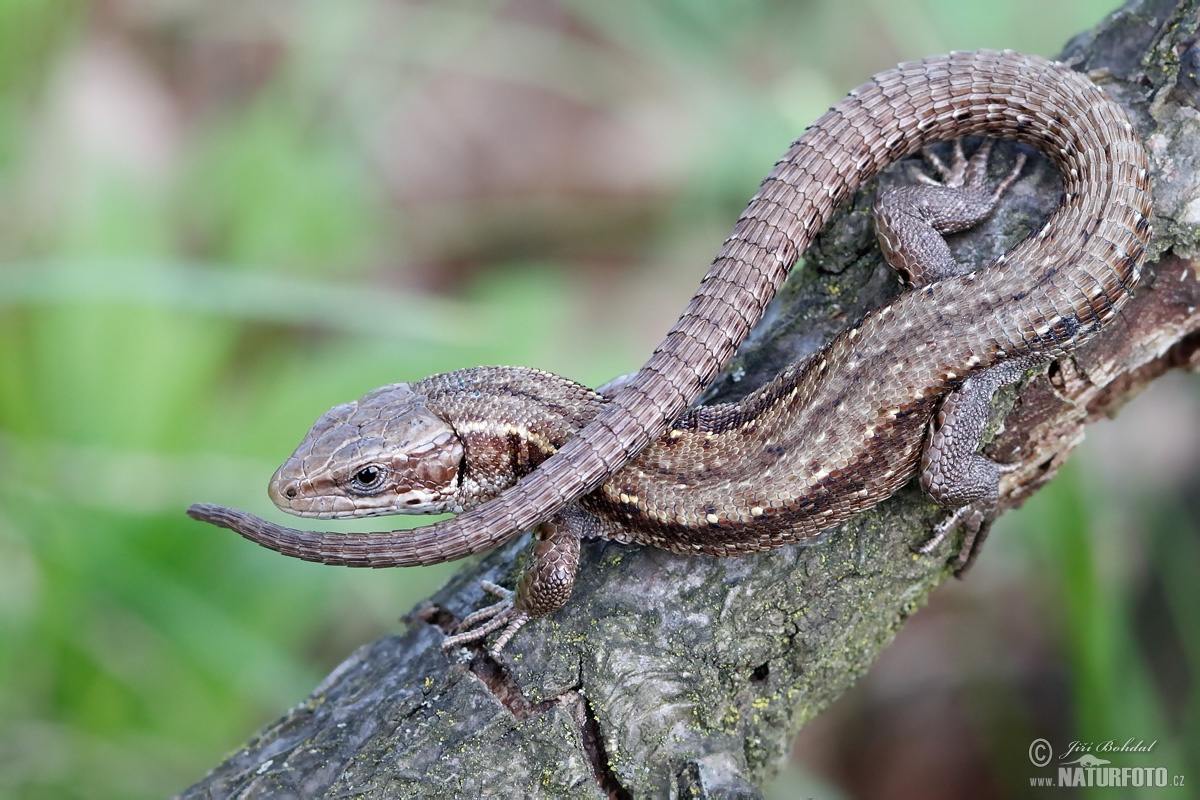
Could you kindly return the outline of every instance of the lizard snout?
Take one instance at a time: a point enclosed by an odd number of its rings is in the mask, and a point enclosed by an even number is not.
[[[273,503],[282,510],[289,511],[292,507],[292,503],[299,493],[299,481],[281,476],[277,473],[271,480],[268,486],[268,494]]]

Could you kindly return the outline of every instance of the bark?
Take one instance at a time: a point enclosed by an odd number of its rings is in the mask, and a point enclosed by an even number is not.
[[[523,541],[505,547],[461,571],[444,589],[410,615],[408,632],[359,649],[297,707],[266,728],[183,795],[189,797],[342,795],[448,797],[491,795],[515,797],[758,796],[756,786],[772,774],[799,729],[849,687],[939,584],[946,580],[957,542],[947,542],[930,558],[912,553],[943,514],[911,486],[883,505],[810,543],[736,559],[685,558],[649,549],[602,543],[586,544],[573,598],[563,611],[526,627],[497,662],[476,649],[468,660],[441,653],[442,631],[485,600],[477,585],[482,578],[512,585]],[[1151,152],[1156,205],[1154,249],[1135,296],[1119,319],[1088,345],[1001,398],[996,418],[1004,423],[988,454],[1023,466],[1002,479],[1002,508],[1013,508],[1052,478],[1093,419],[1108,415],[1168,368],[1193,367],[1200,358],[1200,290],[1193,264],[1200,232],[1200,147],[1197,23],[1200,0],[1143,0],[1130,5],[1070,43],[1060,58],[1088,73],[1129,109]],[[816,348],[866,309],[891,298],[899,286],[883,266],[869,227],[870,185],[832,223],[711,396],[735,397],[772,376],[784,364]],[[1057,201],[1058,179],[1052,167],[1036,158],[991,220],[956,244],[959,260],[983,264],[1035,228]],[[1007,169],[1015,150],[997,147],[995,174]],[[884,184],[910,180],[903,164],[880,180]]]

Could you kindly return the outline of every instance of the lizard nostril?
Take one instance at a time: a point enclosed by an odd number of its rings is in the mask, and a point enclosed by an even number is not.
[[[296,488],[294,485],[288,487],[285,492],[286,496],[290,499],[295,499],[298,493]]]

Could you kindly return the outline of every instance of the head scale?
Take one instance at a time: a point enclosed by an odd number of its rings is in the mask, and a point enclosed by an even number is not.
[[[457,498],[464,448],[453,428],[427,407],[425,396],[413,390],[410,384],[398,383],[372,391],[356,401],[335,407],[320,417],[292,456],[279,468],[271,480],[267,493],[280,509],[299,516],[325,518],[344,518],[403,513],[411,514],[461,511]]]

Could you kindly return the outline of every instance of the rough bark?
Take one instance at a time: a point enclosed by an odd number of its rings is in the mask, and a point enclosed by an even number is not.
[[[575,592],[566,609],[521,631],[498,663],[477,649],[467,661],[440,651],[443,629],[485,600],[477,584],[483,578],[511,585],[523,542],[515,543],[464,569],[442,590],[411,614],[408,632],[359,649],[305,699],[185,793],[186,797],[351,795],[445,797],[758,796],[755,787],[773,772],[799,728],[847,689],[940,583],[947,580],[956,542],[946,542],[932,558],[912,553],[943,513],[910,487],[876,509],[810,543],[737,559],[685,558],[648,549],[604,543],[586,544]],[[1193,264],[1200,238],[1200,47],[1196,43],[1199,0],[1143,0],[1129,5],[1068,45],[1061,59],[1086,70],[1129,109],[1152,154],[1156,205],[1154,251],[1142,283],[1121,317],[1090,344],[1003,397],[997,415],[1004,428],[990,448],[992,457],[1023,466],[1002,479],[1002,508],[1013,508],[1053,477],[1092,420],[1110,415],[1150,381],[1172,367],[1193,367],[1200,358],[1200,290]],[[848,321],[897,292],[897,283],[883,267],[869,227],[870,186],[831,225],[712,396],[736,397],[776,373],[782,364],[818,347]],[[991,221],[956,244],[959,260],[982,264],[1034,229],[1057,200],[1058,180],[1051,167],[1036,158]],[[900,182],[912,167],[901,165],[881,182]],[[1014,155],[1011,147],[998,150],[997,174]]]

